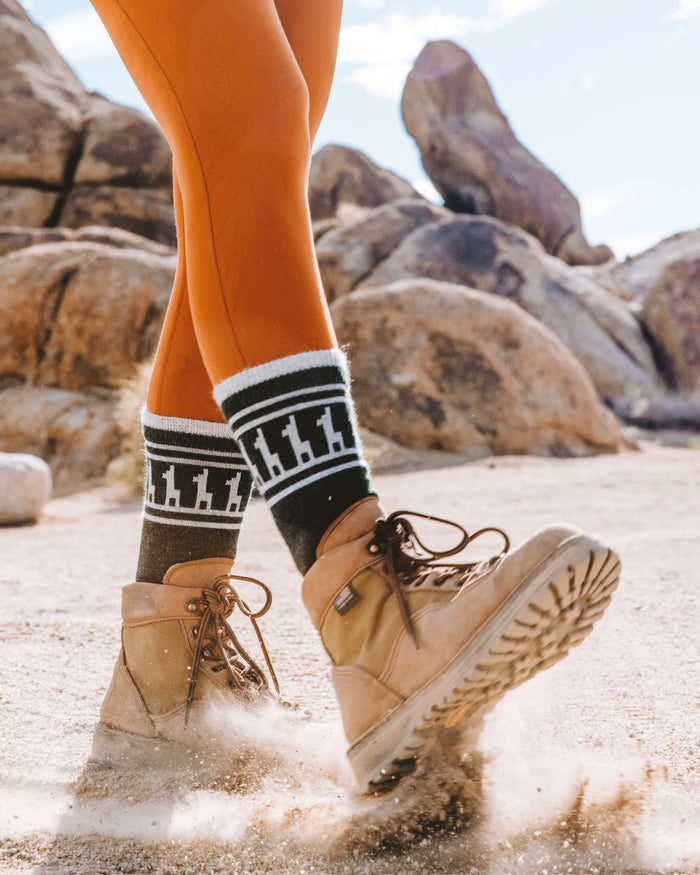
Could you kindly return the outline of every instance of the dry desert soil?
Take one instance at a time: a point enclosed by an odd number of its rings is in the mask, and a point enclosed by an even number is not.
[[[582,459],[498,458],[469,462],[427,459],[375,478],[386,509],[409,508],[458,519],[472,530],[487,524],[501,525],[516,543],[545,522],[565,520],[603,534],[622,557],[623,575],[609,610],[585,642],[560,663],[507,696],[488,717],[478,751],[459,769],[436,766],[413,775],[382,799],[360,798],[353,790],[344,761],[342,732],[322,649],[301,605],[298,576],[261,500],[252,501],[239,551],[238,571],[270,582],[276,598],[262,624],[285,697],[300,708],[223,715],[221,730],[230,741],[230,765],[218,771],[126,774],[101,770],[88,764],[92,730],[118,648],[120,587],[132,576],[139,531],[139,501],[122,499],[113,485],[50,501],[38,525],[0,529],[0,871],[11,873],[173,873],[472,873],[478,875],[577,873],[700,873],[700,450],[644,439],[639,450]]]

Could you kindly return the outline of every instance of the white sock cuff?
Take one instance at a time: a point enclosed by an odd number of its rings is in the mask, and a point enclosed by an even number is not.
[[[328,349],[305,352],[277,359],[264,364],[248,368],[226,379],[214,387],[213,394],[216,401],[221,405],[224,400],[241,391],[267,381],[294,373],[318,367],[336,367],[340,368],[347,383],[349,383],[349,375],[347,361],[344,353],[338,349]]]
[[[228,423],[175,417],[164,416],[152,413],[144,407],[141,413],[141,423],[145,427],[183,434],[188,434],[235,440]]]

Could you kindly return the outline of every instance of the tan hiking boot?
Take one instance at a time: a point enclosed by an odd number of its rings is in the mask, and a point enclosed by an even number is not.
[[[270,608],[271,591],[261,582],[231,575],[231,559],[215,558],[182,563],[169,569],[162,584],[136,583],[123,587],[122,610],[122,647],[93,738],[91,761],[110,767],[166,764],[181,754],[198,750],[208,734],[207,717],[209,707],[234,702],[252,703],[271,696],[268,681],[235,634],[227,618],[237,609],[251,620],[273,684],[278,691],[276,678],[256,621]],[[265,602],[261,609],[253,612],[233,588],[236,581],[248,581],[264,588]]]
[[[620,566],[617,556],[599,540],[567,525],[544,527],[512,552],[506,535],[498,530],[483,530],[471,536],[453,522],[463,535],[456,548],[440,552],[424,547],[406,516],[426,516],[402,511],[385,518],[375,498],[359,501],[337,520],[318,545],[317,559],[303,581],[303,598],[332,662],[332,674],[349,745],[348,756],[361,790],[382,791],[414,767],[418,757],[428,753],[444,735],[453,736],[458,728],[463,740],[475,742],[484,716],[506,692],[563,658],[571,648],[583,640],[604,611],[618,582]],[[485,531],[499,531],[505,542],[503,553],[481,562],[457,565],[436,562],[459,551]]]

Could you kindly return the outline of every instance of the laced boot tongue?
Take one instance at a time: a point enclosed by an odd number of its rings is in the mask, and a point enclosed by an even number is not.
[[[410,618],[403,585],[411,583],[416,574],[424,574],[433,570],[442,570],[446,567],[436,560],[456,555],[477,538],[487,532],[496,532],[504,538],[504,547],[501,556],[508,552],[510,545],[507,535],[500,529],[488,527],[482,529],[471,535],[458,523],[413,511],[396,511],[375,524],[374,537],[369,546],[370,553],[384,553],[386,560],[386,569],[392,590],[397,599],[402,622],[414,646],[418,649],[419,644],[413,623]],[[445,550],[437,550],[427,547],[418,536],[407,516],[431,520],[454,528],[462,534],[456,545]],[[475,562],[449,566],[456,572],[469,570],[475,567]]]
[[[206,588],[217,578],[231,573],[233,562],[232,558],[214,557],[205,559],[188,561],[171,566],[163,578],[163,584],[193,588]]]
[[[198,590],[199,594],[187,601],[187,608],[200,623],[193,632],[196,641],[185,707],[185,726],[187,726],[203,659],[216,662],[217,670],[226,670],[231,688],[239,689],[252,688],[263,690],[268,688],[268,682],[264,672],[251,657],[229,623],[229,617],[237,610],[251,622],[274,689],[279,694],[279,685],[257,620],[269,611],[273,596],[268,587],[256,579],[231,574],[233,562],[230,558],[216,557],[177,564],[170,568],[164,578],[163,584]],[[264,604],[254,611],[234,588],[235,581],[252,584],[264,591]]]

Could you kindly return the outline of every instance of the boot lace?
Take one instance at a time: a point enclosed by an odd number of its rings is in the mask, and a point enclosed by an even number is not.
[[[510,550],[510,541],[506,533],[495,527],[484,527],[471,535],[458,523],[418,512],[401,510],[391,513],[387,518],[378,520],[375,525],[374,537],[368,546],[369,553],[385,555],[386,567],[392,591],[397,599],[402,622],[414,646],[418,649],[419,643],[407,606],[404,590],[409,585],[415,588],[428,581],[436,587],[456,577],[458,586],[493,567]],[[443,550],[432,549],[424,544],[417,534],[412,523],[408,520],[409,516],[441,523],[457,530],[460,534],[459,542],[453,547]],[[489,532],[496,533],[504,539],[504,546],[500,553],[486,560],[464,563],[445,563],[437,561],[458,554],[479,537]]]
[[[185,710],[185,727],[187,726],[202,662],[206,660],[214,662],[213,671],[226,671],[230,688],[243,691],[268,689],[268,681],[263,671],[255,662],[237,637],[228,619],[237,608],[250,620],[262,652],[269,675],[275,690],[279,694],[279,685],[257,621],[269,610],[272,600],[271,591],[265,584],[253,578],[230,575],[223,575],[215,579],[210,589],[203,589],[201,597],[190,600],[187,604],[187,609],[201,617],[201,622],[192,632],[196,640]],[[258,585],[264,591],[265,601],[261,608],[253,611],[231,584],[236,580]]]

